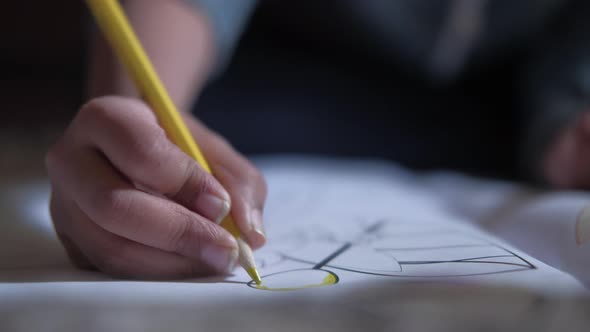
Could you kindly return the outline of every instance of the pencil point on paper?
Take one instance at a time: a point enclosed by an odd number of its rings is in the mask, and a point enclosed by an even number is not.
[[[261,285],[262,284],[262,280],[256,268],[247,268],[246,270],[249,275],[254,281],[257,285]]]
[[[576,224],[576,242],[579,246],[590,240],[590,204],[589,206],[584,207],[578,216]]]
[[[241,238],[237,238],[237,240],[239,251],[239,258],[240,264],[246,271],[251,278],[258,284],[262,283],[260,276],[256,268],[256,264],[254,260],[252,250],[245,241]]]

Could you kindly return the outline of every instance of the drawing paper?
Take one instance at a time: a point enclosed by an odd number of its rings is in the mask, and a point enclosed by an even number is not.
[[[245,272],[238,268],[229,277],[158,282],[115,280],[97,272],[75,270],[69,265],[52,229],[47,211],[48,187],[45,183],[29,185],[2,191],[2,231],[0,235],[0,304],[53,303],[57,302],[108,303],[115,301],[134,304],[147,302],[203,304],[217,302],[222,303],[244,299],[251,301],[273,301],[293,297],[326,297],[369,286],[401,287],[405,284],[471,285],[497,287],[513,287],[537,293],[562,294],[580,294],[586,292],[582,284],[570,275],[548,265],[501,239],[480,228],[473,213],[459,213],[449,204],[451,196],[465,201],[453,201],[454,205],[475,206],[468,196],[452,196],[449,191],[441,190],[440,178],[412,173],[389,163],[373,161],[348,161],[287,157],[258,160],[258,164],[265,174],[269,187],[269,196],[264,215],[269,244],[254,254],[266,287],[276,289],[304,288],[296,291],[272,291],[255,288]]]

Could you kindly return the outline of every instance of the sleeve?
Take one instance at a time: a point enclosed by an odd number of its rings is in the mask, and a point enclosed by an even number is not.
[[[559,20],[550,26],[549,32],[538,36],[538,40],[530,55],[531,60],[525,65],[521,83],[524,113],[523,124],[524,135],[522,147],[521,160],[528,177],[538,182],[542,182],[541,163],[545,152],[551,143],[565,126],[572,122],[581,111],[590,110],[590,19],[590,1],[573,1],[572,5],[564,11]]]
[[[203,12],[209,20],[212,28],[214,41],[217,52],[217,60],[215,73],[218,74],[223,70],[229,61],[237,43],[247,23],[257,4],[257,0],[182,0]]]

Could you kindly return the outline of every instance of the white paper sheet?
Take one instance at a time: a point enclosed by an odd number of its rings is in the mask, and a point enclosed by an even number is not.
[[[590,242],[580,245],[576,244],[576,223],[583,209],[588,209],[590,205],[590,193],[581,191],[543,191],[504,181],[491,181],[468,177],[450,173],[435,173],[422,178],[423,185],[429,189],[433,195],[445,201],[449,212],[459,216],[503,239],[547,264],[572,274],[590,288]]]
[[[0,237],[0,304],[25,305],[32,303],[77,302],[106,304],[115,301],[126,303],[183,303],[200,304],[221,303],[243,299],[262,301],[274,301],[295,296],[324,297],[377,284],[398,285],[413,283],[459,284],[514,287],[540,293],[561,294],[582,294],[586,289],[570,275],[547,265],[501,240],[479,229],[472,215],[449,208],[450,193],[440,194],[440,178],[430,178],[410,173],[389,163],[362,161],[323,160],[287,157],[258,161],[268,180],[270,191],[265,217],[269,243],[255,254],[265,285],[272,288],[294,288],[321,284],[326,280],[337,280],[336,284],[289,292],[276,292],[253,288],[247,275],[240,269],[226,279],[219,278],[163,282],[147,282],[114,280],[99,273],[77,270],[70,267],[52,231],[47,210],[48,189],[46,184],[32,184],[18,189],[4,190],[2,195],[3,213]]]

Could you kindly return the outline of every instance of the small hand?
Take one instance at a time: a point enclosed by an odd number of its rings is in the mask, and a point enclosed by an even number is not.
[[[142,102],[134,99],[118,97],[103,97],[91,101],[82,108],[63,136],[48,152],[46,162],[52,186],[50,209],[55,228],[71,259],[78,267],[95,268],[115,276],[135,278],[168,278],[189,277],[228,272],[234,266],[237,256],[236,240],[225,230],[216,224],[225,216],[231,203],[233,215],[244,235],[255,249],[263,244],[261,213],[266,194],[266,187],[263,179],[254,167],[219,137],[213,134],[192,118],[187,117],[187,121],[199,141],[219,180],[205,172],[197,163],[169,141],[149,108]]]

